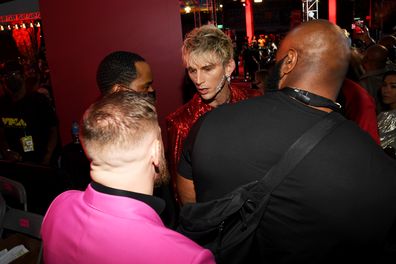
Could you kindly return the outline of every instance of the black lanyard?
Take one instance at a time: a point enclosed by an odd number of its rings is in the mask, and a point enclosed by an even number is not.
[[[286,87],[280,90],[285,93],[289,96],[307,105],[318,107],[324,107],[332,109],[334,111],[340,111],[341,107],[341,105],[340,104],[329,99],[309,92],[295,88]]]

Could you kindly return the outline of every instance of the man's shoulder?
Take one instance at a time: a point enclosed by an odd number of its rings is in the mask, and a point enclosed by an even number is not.
[[[329,140],[323,141],[326,142],[328,147],[327,152],[330,153],[330,152],[339,157],[345,157],[345,159],[350,161],[359,163],[362,165],[365,163],[364,160],[371,161],[364,165],[371,165],[375,164],[371,162],[375,156],[379,163],[387,158],[382,149],[369,133],[361,129],[357,123],[351,120],[345,120],[342,124],[335,129],[333,133],[328,136]]]
[[[387,69],[385,68],[381,68],[383,69],[380,69],[369,71],[365,73],[360,77],[359,81],[363,81],[369,79],[382,79],[383,75],[387,72]]]
[[[57,196],[51,203],[45,215],[43,223],[43,226],[48,225],[53,225],[55,221],[61,217],[71,214],[70,213],[70,211],[72,207],[77,206],[77,201],[81,196],[84,192],[75,190],[70,190],[62,193]]]
[[[58,195],[52,202],[49,208],[49,210],[54,209],[54,207],[62,206],[65,204],[70,203],[74,203],[74,200],[81,196],[84,192],[76,190],[68,190]]]

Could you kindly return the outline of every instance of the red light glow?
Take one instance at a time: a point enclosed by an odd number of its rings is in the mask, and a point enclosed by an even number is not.
[[[335,24],[336,24],[336,0],[329,0],[328,3],[328,11],[329,21]]]
[[[246,26],[246,35],[248,36],[249,42],[254,34],[253,14],[252,5],[252,0],[246,0],[245,4],[245,8]]]

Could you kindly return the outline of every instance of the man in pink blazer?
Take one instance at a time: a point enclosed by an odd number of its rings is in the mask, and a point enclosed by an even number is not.
[[[152,196],[154,185],[168,181],[160,129],[158,125],[157,114],[152,100],[148,96],[126,91],[109,94],[91,105],[85,113],[81,121],[80,138],[87,156],[91,159],[91,177],[93,181],[84,192],[72,190],[64,192],[53,201],[45,216],[42,227],[44,258],[45,264],[91,263],[214,263],[214,259],[210,251],[204,249],[185,237],[165,227],[158,214],[165,206],[164,201]]]

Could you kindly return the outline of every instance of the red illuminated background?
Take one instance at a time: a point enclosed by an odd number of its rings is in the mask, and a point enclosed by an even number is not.
[[[16,47],[0,39],[1,47],[1,59],[12,57],[15,52],[32,59],[40,50],[43,44],[42,34],[45,38],[46,55],[51,72],[51,77],[56,106],[60,121],[61,138],[64,144],[70,142],[70,126],[73,120],[78,120],[85,109],[99,94],[95,81],[95,73],[98,63],[105,55],[114,50],[130,50],[141,54],[149,62],[153,69],[158,98],[158,109],[161,127],[164,127],[164,117],[182,104],[184,71],[181,60],[180,49],[183,35],[194,27],[214,19],[216,24],[232,29],[241,36],[288,30],[293,24],[293,14],[298,14],[301,9],[301,0],[265,0],[261,3],[256,3],[252,0],[168,0],[164,1],[154,0],[137,1],[123,0],[110,1],[106,0],[87,1],[73,0],[42,0],[38,1],[26,0],[0,0],[0,24],[6,31],[8,26],[12,27],[12,34]],[[383,30],[386,25],[384,18],[392,17],[396,0],[320,0],[319,16],[336,22],[345,28],[349,28],[354,17],[361,16],[375,29]],[[192,12],[185,13],[186,6],[192,6]],[[216,7],[216,11],[211,13],[209,3]],[[199,7],[200,13],[194,12]]]

